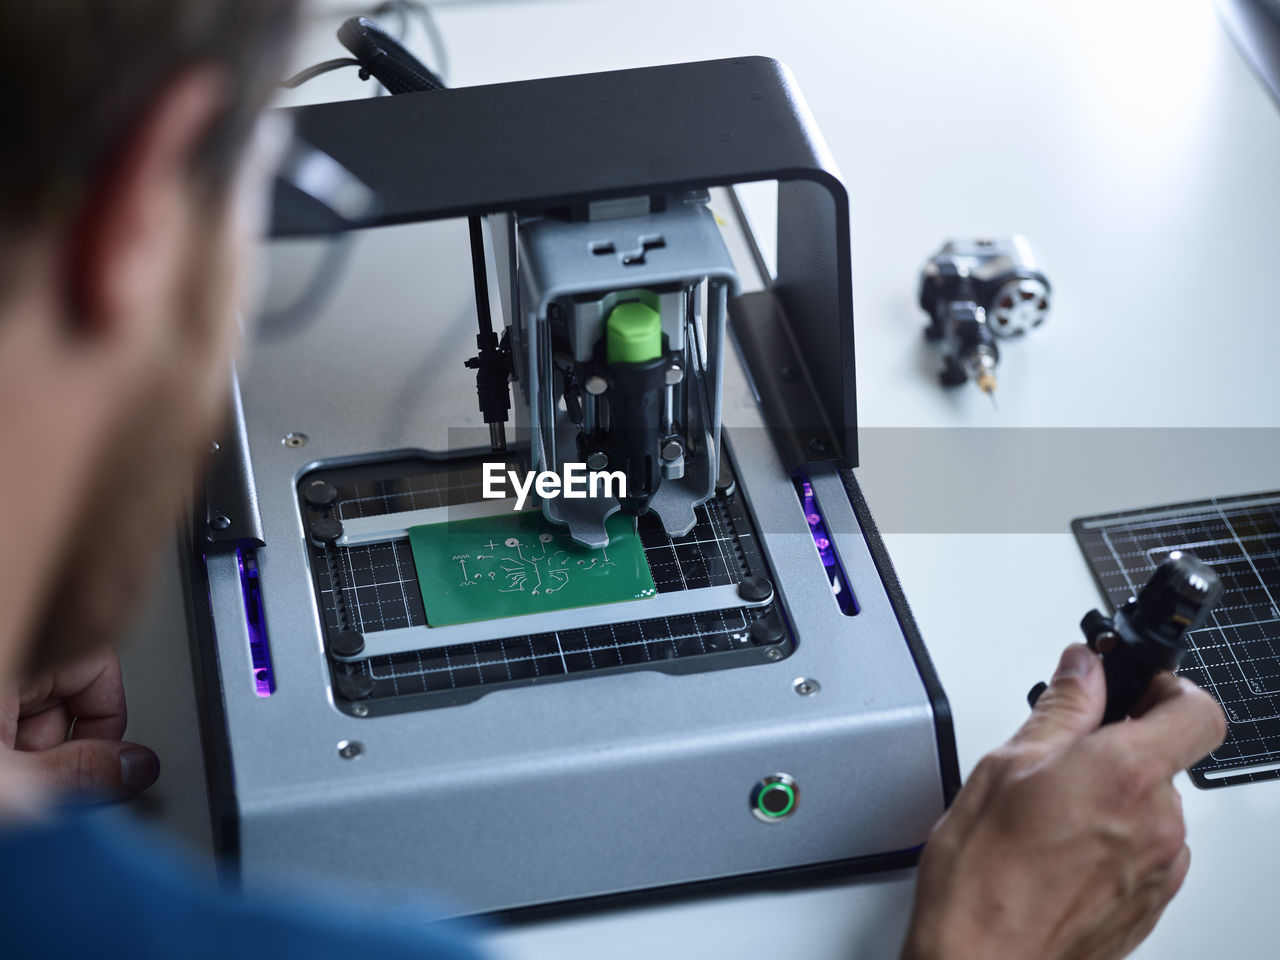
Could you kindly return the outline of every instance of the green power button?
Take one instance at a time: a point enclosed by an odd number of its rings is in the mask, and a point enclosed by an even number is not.
[[[763,822],[776,822],[787,817],[794,812],[799,799],[799,788],[791,777],[785,774],[775,774],[764,778],[753,787],[751,798],[751,808],[754,815]]]

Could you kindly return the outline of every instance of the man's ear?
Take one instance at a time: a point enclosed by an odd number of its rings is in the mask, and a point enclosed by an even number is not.
[[[148,301],[169,294],[183,246],[192,195],[191,164],[205,136],[225,103],[226,86],[221,74],[210,67],[189,70],[168,84],[128,133],[92,183],[80,215],[73,221],[68,239],[70,304],[69,317],[79,333],[91,336],[114,335],[156,313],[146,309]]]

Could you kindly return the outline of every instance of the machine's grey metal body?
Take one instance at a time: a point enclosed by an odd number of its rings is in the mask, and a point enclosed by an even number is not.
[[[269,698],[256,695],[241,584],[234,553],[208,557],[209,588],[237,817],[240,874],[249,890],[287,871],[353,880],[388,895],[437,890],[461,911],[497,910],[892,853],[918,846],[945,805],[932,702],[839,475],[834,469],[811,478],[861,612],[849,618],[837,608],[789,474],[776,454],[736,351],[724,352],[723,420],[739,477],[796,641],[795,653],[777,662],[684,675],[642,670],[498,690],[462,705],[360,719],[335,707],[297,497],[297,479],[311,468],[404,452],[447,452],[452,427],[481,426],[463,353],[474,332],[463,222],[447,221],[370,230],[358,237],[351,265],[323,316],[300,333],[257,344],[240,376],[248,448],[261,513],[263,546],[257,554],[277,689]],[[794,815],[765,824],[749,809],[748,794],[759,779],[780,771],[796,779],[803,795]],[[760,286],[740,225],[722,196],[713,199],[745,287]],[[798,695],[797,678],[817,680],[820,693]],[[281,442],[289,432],[310,438],[301,448]],[[338,744],[353,741],[364,749],[344,758]]]

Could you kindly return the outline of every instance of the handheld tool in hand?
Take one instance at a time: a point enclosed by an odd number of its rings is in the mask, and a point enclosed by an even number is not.
[[[1186,634],[1202,626],[1221,596],[1223,587],[1218,577],[1207,565],[1190,555],[1177,550],[1164,559],[1144,587],[1109,618],[1096,609],[1087,613],[1080,624],[1089,648],[1101,655],[1106,676],[1107,702],[1103,724],[1125,719],[1137,705],[1157,672],[1176,671],[1186,650]],[[1032,708],[1047,686],[1039,682],[1027,695]]]

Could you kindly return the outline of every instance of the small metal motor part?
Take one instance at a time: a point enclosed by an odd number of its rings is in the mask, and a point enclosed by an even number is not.
[[[1051,306],[1051,288],[1037,253],[1024,236],[1016,235],[1008,237],[949,240],[926,264],[920,277],[919,304],[931,316],[925,337],[941,346],[944,361],[939,380],[946,386],[957,386],[971,381],[994,400],[1000,356],[997,340],[1012,340],[1043,324]]]
[[[988,310],[989,322],[996,337],[1009,338],[1021,336],[1044,322],[1049,312],[1050,297],[1047,281],[1032,276],[1016,280],[1009,280],[997,290],[992,306]]]

